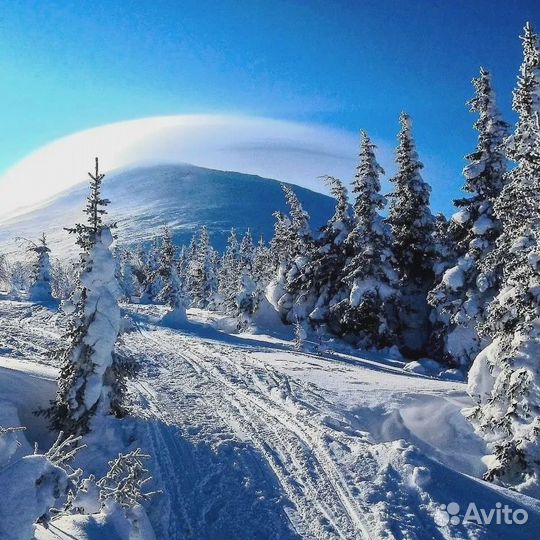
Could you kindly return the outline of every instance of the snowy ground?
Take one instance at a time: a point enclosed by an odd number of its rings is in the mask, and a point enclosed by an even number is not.
[[[215,315],[191,309],[189,323],[177,331],[155,325],[159,307],[131,309],[135,330],[123,336],[121,348],[143,363],[142,374],[131,384],[134,412],[131,419],[112,422],[79,457],[79,463],[99,475],[105,456],[114,457],[120,440],[129,447],[141,446],[153,457],[151,466],[155,487],[163,491],[148,504],[148,514],[158,538],[255,538],[434,539],[451,538],[538,538],[539,502],[481,481],[483,446],[459,411],[469,403],[462,383],[431,378],[403,371],[401,362],[381,356],[330,351],[321,355],[293,351],[285,330],[272,335],[232,335],[219,330]],[[3,412],[16,408],[21,423],[28,426],[26,438],[46,446],[53,437],[30,411],[53,397],[55,368],[50,352],[57,345],[63,319],[47,308],[0,300],[0,402]],[[450,524],[440,504],[459,503],[461,518],[471,501],[489,512],[498,503],[528,510],[529,519],[525,525],[485,524],[468,523]],[[50,538],[66,536],[53,528]]]

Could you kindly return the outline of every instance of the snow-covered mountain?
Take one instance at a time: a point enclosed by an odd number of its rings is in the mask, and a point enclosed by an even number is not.
[[[169,164],[130,168],[107,175],[104,181],[104,195],[112,201],[108,209],[110,219],[118,223],[117,236],[120,244],[132,244],[150,239],[166,224],[172,227],[175,244],[188,243],[193,233],[202,225],[208,226],[214,247],[223,248],[231,227],[236,227],[241,234],[250,227],[256,240],[261,233],[268,242],[273,233],[273,211],[286,209],[285,200],[278,181],[245,174],[208,169],[186,164]],[[0,250],[5,251],[12,249],[16,237],[36,238],[44,231],[47,235],[53,252],[60,253],[72,250],[74,241],[63,229],[84,218],[82,213],[88,191],[87,183],[83,183],[71,188],[39,208],[0,224]],[[320,227],[332,214],[334,202],[330,197],[296,186],[294,190],[311,216],[313,227]]]

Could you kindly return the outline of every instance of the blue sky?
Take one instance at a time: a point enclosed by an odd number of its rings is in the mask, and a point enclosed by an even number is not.
[[[396,0],[196,1],[96,0],[92,2],[4,1],[0,13],[1,126],[0,173],[36,148],[60,136],[105,123],[154,115],[193,113],[233,113],[314,122],[351,131],[366,129],[375,137],[393,144],[398,127],[397,116],[402,109],[412,114],[419,149],[441,169],[441,177],[428,179],[446,198],[459,195],[463,157],[475,145],[474,119],[463,103],[472,93],[470,82],[481,64],[492,70],[501,108],[510,122],[515,121],[510,109],[511,94],[521,57],[519,35],[526,19],[538,27],[538,8],[535,0]]]

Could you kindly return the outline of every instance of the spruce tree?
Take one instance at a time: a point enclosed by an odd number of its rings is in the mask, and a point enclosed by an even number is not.
[[[309,224],[309,215],[304,209],[300,201],[297,196],[289,185],[282,184],[282,189],[284,193],[289,212],[290,228],[289,234],[293,245],[291,247],[293,257],[301,253],[310,246],[312,240],[312,236]]]
[[[63,363],[60,371],[56,401],[48,412],[51,417],[53,427],[71,434],[84,434],[90,429],[90,421],[95,414],[113,414],[118,416],[123,414],[122,399],[125,388],[126,364],[120,361],[114,350],[120,327],[120,310],[117,303],[118,285],[115,276],[115,263],[110,249],[113,239],[110,228],[114,226],[103,224],[103,217],[106,213],[105,208],[110,202],[101,195],[103,174],[99,172],[98,160],[96,157],[94,174],[90,173],[90,192],[84,212],[87,216],[87,222],[78,224],[66,230],[76,236],[76,243],[81,249],[77,287],[65,308],[70,317],[67,333],[64,337],[65,347],[58,353]]]
[[[39,302],[49,302],[53,300],[52,291],[52,274],[49,254],[50,250],[47,244],[45,233],[43,233],[37,244],[33,244],[29,249],[36,254],[36,260],[33,268],[32,281],[29,290],[28,297],[30,301]]]
[[[362,131],[359,162],[353,183],[354,203],[354,227],[346,241],[352,256],[345,267],[343,281],[349,285],[350,292],[344,302],[341,317],[342,333],[357,336],[364,347],[381,347],[390,345],[393,337],[392,332],[396,324],[396,310],[398,299],[398,277],[394,269],[395,263],[392,251],[392,242],[390,229],[378,212],[385,207],[386,199],[380,192],[380,175],[385,173],[376,160],[374,145],[366,133]]]
[[[501,223],[503,230],[482,266],[487,275],[501,268],[502,276],[498,294],[490,304],[481,330],[492,338],[492,342],[477,356],[469,373],[469,392],[477,405],[468,413],[476,428],[485,438],[492,453],[485,478],[534,495],[538,494],[540,457],[539,439],[540,431],[540,266],[540,59],[538,36],[527,23],[522,39],[524,56],[513,97],[513,109],[518,113],[518,120],[512,135],[505,140],[504,145],[507,157],[517,165],[505,175],[503,188],[494,205],[494,213]]]
[[[206,226],[202,226],[196,243],[190,260],[187,273],[187,286],[190,292],[191,302],[191,306],[199,308],[206,308],[211,300],[214,293],[215,281],[214,271],[211,258],[212,254],[212,249],[210,245],[209,233]]]
[[[138,292],[137,288],[138,280],[135,274],[134,266],[134,257],[129,249],[124,249],[119,252],[120,264],[119,280],[121,285],[122,295],[124,300],[129,303],[136,299]]]
[[[141,272],[145,279],[142,289],[142,293],[140,299],[140,303],[146,304],[159,303],[158,297],[160,292],[164,286],[160,269],[163,248],[161,244],[162,239],[158,236],[155,236],[144,255],[144,267]]]
[[[240,278],[239,271],[240,266],[239,257],[239,245],[236,231],[233,227],[229,235],[219,274],[219,280],[218,291],[221,301],[223,311],[230,314],[235,314],[236,310],[236,295],[238,291]]]
[[[293,257],[292,229],[290,220],[282,211],[277,211],[272,214],[275,220],[274,227],[274,234],[270,242],[269,251],[269,256],[272,266],[276,269],[283,263],[287,264]]]
[[[162,287],[156,297],[156,301],[167,306],[170,310],[166,317],[172,322],[174,318],[182,321],[185,317],[185,304],[182,292],[182,286],[178,276],[175,255],[175,250],[170,229],[166,226],[163,231],[163,237],[160,261],[157,273],[162,284]]]
[[[478,335],[478,327],[485,318],[486,307],[496,292],[501,272],[496,268],[488,273],[483,272],[480,267],[484,259],[493,249],[501,228],[500,222],[494,215],[493,206],[503,187],[506,168],[506,159],[501,146],[509,127],[502,118],[497,106],[489,72],[481,68],[479,77],[474,79],[475,97],[468,102],[471,112],[479,114],[474,126],[479,135],[476,149],[465,158],[470,162],[463,170],[466,181],[463,189],[472,196],[453,201],[460,210],[451,219],[448,233],[454,244],[456,252],[456,262],[443,273],[439,282],[429,295],[430,304],[436,307],[436,322],[434,326],[441,342],[439,346],[441,359],[451,365],[468,369],[477,354],[488,343]]]
[[[274,214],[276,220],[275,235],[271,243],[271,251],[278,266],[275,277],[270,283],[266,291],[268,300],[278,312],[282,320],[290,325],[298,318],[305,319],[309,312],[305,310],[307,305],[300,291],[303,285],[300,281],[311,258],[314,246],[313,239],[309,224],[309,216],[291,187],[286,185],[282,186],[289,212],[287,216],[278,212]]]
[[[238,286],[236,296],[236,314],[238,321],[238,328],[243,331],[250,326],[253,315],[257,308],[256,299],[256,284],[254,279],[253,270],[255,250],[250,230],[248,229],[242,239],[239,250],[239,256],[238,267],[239,275]]]
[[[343,305],[348,293],[348,287],[342,280],[344,267],[348,258],[348,248],[346,241],[352,229],[352,223],[349,210],[348,195],[347,189],[340,179],[330,176],[323,177],[329,188],[331,194],[336,200],[334,213],[322,229],[313,249],[305,259],[305,263],[297,278],[290,286],[291,291],[298,297],[297,304],[301,302],[305,305],[305,310],[309,315],[310,321],[316,325],[327,324],[331,331],[339,335],[343,335],[342,314]]]
[[[429,335],[429,309],[426,298],[428,292],[433,286],[433,258],[432,238],[435,220],[429,209],[430,187],[422,178],[420,172],[423,166],[418,158],[412,134],[410,117],[403,112],[400,117],[401,129],[399,133],[396,160],[398,167],[397,173],[391,180],[394,187],[393,191],[389,196],[391,200],[387,223],[391,226],[393,239],[392,248],[397,264],[402,299],[399,312],[399,321],[396,330],[400,340],[401,349],[407,354],[416,355],[422,354]]]

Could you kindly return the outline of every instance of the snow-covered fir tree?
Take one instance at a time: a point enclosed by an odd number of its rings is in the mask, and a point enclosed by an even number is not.
[[[255,254],[255,247],[253,243],[252,235],[250,229],[248,228],[242,239],[240,243],[239,252],[239,262],[241,270],[246,269],[251,272],[252,271],[254,254]]]
[[[110,225],[103,224],[103,217],[106,213],[105,207],[110,203],[100,195],[104,174],[99,172],[98,161],[96,157],[94,173],[90,173],[90,192],[84,212],[87,216],[87,222],[77,224],[67,231],[77,236],[76,242],[81,250],[79,268],[78,285],[65,309],[70,316],[68,331],[64,337],[65,347],[58,353],[63,363],[60,371],[56,401],[48,412],[54,427],[68,433],[86,433],[90,428],[90,420],[94,415],[103,414],[123,415],[122,399],[125,389],[125,364],[115,355],[114,348],[120,328],[120,310],[117,302],[118,284],[115,275],[115,263],[110,248],[113,238]]]
[[[433,235],[433,245],[434,261],[433,270],[435,283],[440,283],[444,274],[447,270],[455,265],[457,258],[455,243],[451,237],[450,222],[443,213],[438,213],[435,217],[435,225]],[[444,350],[445,338],[448,327],[449,320],[448,315],[442,312],[442,310],[433,307],[430,312],[429,318],[430,322],[430,333],[426,348],[429,353],[430,358],[441,360],[444,356]],[[433,289],[428,294],[428,301],[431,306],[432,299]]]
[[[299,282],[305,274],[304,268],[309,261],[313,252],[313,238],[309,224],[309,216],[296,195],[290,186],[282,185],[290,215],[286,216],[279,212],[274,214],[276,218],[275,234],[270,247],[273,257],[278,266],[276,274],[268,286],[266,292],[267,299],[274,307],[283,321],[292,325],[297,318],[305,319],[309,312],[303,294],[301,293],[303,285]]]
[[[221,309],[226,312],[232,314],[236,313],[236,298],[240,276],[239,275],[239,244],[236,231],[233,227],[229,235],[218,278],[219,282],[218,287],[218,293],[220,297]]]
[[[282,211],[277,211],[272,214],[275,220],[274,227],[274,233],[269,246],[269,258],[273,268],[277,269],[282,263],[289,261],[292,259],[291,224],[289,219]]]
[[[160,269],[163,249],[162,244],[162,238],[156,236],[152,241],[149,247],[141,253],[140,259],[141,263],[139,276],[144,280],[141,288],[140,303],[145,304],[159,303],[158,296],[164,286]]]
[[[393,336],[392,332],[396,325],[396,314],[398,299],[398,277],[394,269],[395,263],[392,251],[392,242],[390,229],[378,212],[385,207],[386,199],[380,192],[380,175],[385,173],[376,160],[375,147],[366,132],[362,132],[361,137],[359,162],[353,183],[354,203],[354,228],[345,241],[353,255],[345,267],[343,281],[349,285],[350,293],[343,303],[341,314],[341,327],[344,334],[357,336],[364,347],[381,347],[391,345]]]
[[[192,248],[192,253],[188,265],[186,278],[192,306],[199,308],[207,308],[211,302],[216,291],[217,281],[214,265],[213,250],[210,244],[209,232],[206,226],[203,226],[198,235],[197,241]],[[183,256],[185,258],[185,250]]]
[[[518,120],[513,133],[503,142],[507,157],[515,162],[517,166],[505,174],[505,185],[494,205],[494,211],[503,226],[494,250],[486,258],[482,268],[488,274],[498,268],[503,270],[498,294],[490,304],[481,330],[493,340],[477,357],[469,373],[469,392],[478,405],[467,412],[479,433],[483,435],[492,451],[485,478],[536,496],[539,488],[540,450],[539,446],[540,426],[540,169],[540,58],[538,37],[528,23],[522,36],[524,57],[513,96],[513,109],[518,113]]]
[[[275,271],[275,267],[272,259],[272,255],[269,248],[265,243],[264,238],[261,236],[254,251],[253,260],[253,275],[255,281],[260,288],[265,289],[268,284],[271,280],[272,276]]]
[[[257,286],[254,277],[254,263],[255,249],[249,228],[242,238],[239,249],[239,256],[238,265],[239,277],[236,296],[236,306],[238,323],[239,329],[246,329],[251,323],[252,317],[257,308],[256,297]]]
[[[123,299],[128,302],[132,302],[139,294],[138,280],[135,273],[134,258],[130,250],[124,249],[119,252],[120,274],[120,281]]]
[[[33,244],[29,249],[36,254],[36,260],[33,269],[32,279],[29,290],[28,299],[35,302],[48,302],[53,300],[52,291],[52,272],[49,254],[50,250],[47,244],[45,233],[43,233],[37,244]]]
[[[173,243],[170,229],[166,226],[163,231],[160,260],[157,272],[157,276],[162,287],[156,297],[156,301],[167,306],[170,310],[165,317],[164,322],[174,323],[175,321],[180,322],[184,320],[186,316],[186,309],[182,286],[177,271],[177,263],[175,259],[175,248]]]
[[[492,250],[500,233],[500,221],[494,216],[493,205],[503,188],[506,169],[506,160],[501,144],[508,131],[508,125],[502,118],[497,106],[489,72],[482,68],[479,77],[474,79],[475,97],[468,102],[471,112],[479,114],[474,126],[479,133],[477,148],[465,158],[470,162],[463,170],[466,181],[463,189],[472,196],[453,201],[460,210],[450,220],[448,233],[456,252],[456,261],[442,275],[438,284],[430,293],[428,298],[436,313],[433,329],[439,343],[436,347],[442,360],[451,365],[468,369],[477,354],[488,343],[478,335],[478,327],[484,319],[486,306],[493,299],[500,277],[500,272],[495,267],[487,274],[480,269],[481,263]]]
[[[346,240],[352,229],[352,224],[349,210],[348,195],[347,189],[340,179],[330,176],[323,177],[336,201],[334,213],[325,226],[321,230],[313,249],[300,258],[302,265],[295,280],[289,284],[289,290],[296,298],[295,303],[304,309],[296,311],[303,320],[308,315],[310,321],[316,325],[327,324],[333,332],[339,335],[343,334],[342,317],[343,302],[348,297],[348,287],[342,280],[344,267],[348,258]]]
[[[427,292],[433,287],[433,255],[432,238],[435,220],[429,208],[430,187],[422,178],[420,172],[423,166],[418,158],[412,134],[410,117],[403,112],[400,116],[401,128],[398,137],[398,145],[396,155],[396,161],[398,168],[396,175],[390,179],[393,185],[393,191],[389,196],[391,200],[387,222],[392,228],[393,244],[392,248],[397,264],[402,300],[400,304],[398,326],[395,330],[401,341],[400,345],[405,353],[413,355],[421,354],[429,337],[429,307],[426,300]]]
[[[300,254],[311,245],[312,239],[312,235],[309,224],[309,215],[304,209],[300,201],[290,185],[282,184],[282,188],[289,211],[290,229],[289,233],[292,243],[291,249],[293,256]]]

